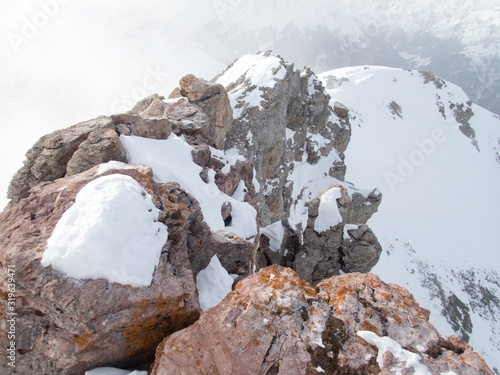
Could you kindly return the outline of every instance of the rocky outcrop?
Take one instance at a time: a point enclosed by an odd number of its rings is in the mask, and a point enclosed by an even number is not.
[[[373,233],[364,220],[366,216],[359,212],[345,189],[342,185],[336,185],[320,194],[308,203],[308,221],[304,236],[304,243],[296,255],[293,267],[303,279],[315,284],[324,279],[343,272],[369,272],[376,264],[382,251],[381,246]],[[332,214],[332,225],[318,225],[320,220],[325,221],[324,217],[320,218],[320,209],[324,195],[337,190],[338,196],[334,205],[327,206],[325,210],[338,210],[338,217],[337,222]],[[355,194],[355,198],[363,197],[359,194]],[[370,202],[365,198],[364,203]],[[375,204],[380,204],[380,199]]]
[[[453,109],[453,113],[456,121],[460,124],[459,129],[463,134],[471,140],[471,142],[480,153],[479,144],[476,138],[476,134],[474,128],[471,127],[469,120],[475,115],[471,108],[472,102],[468,101],[466,107],[462,102],[461,104],[457,103],[449,106]]]
[[[225,150],[236,150],[253,164],[254,172],[253,186],[256,194],[250,200],[258,210],[260,223],[262,227],[281,221],[286,229],[280,255],[270,254],[264,245],[259,248],[260,266],[276,263],[293,266],[308,281],[315,282],[343,271],[348,272],[355,270],[369,271],[377,261],[381,251],[376,237],[348,237],[343,255],[344,229],[345,224],[364,225],[381,203],[381,194],[375,190],[367,194],[361,193],[350,184],[344,181],[345,173],[344,154],[350,138],[350,127],[347,107],[340,103],[335,103],[334,109],[329,106],[330,98],[315,75],[308,69],[298,70],[278,57],[267,52],[252,56],[245,56],[235,62],[215,80],[225,86],[233,106],[234,117],[232,129],[226,135]],[[319,195],[325,189],[340,184],[348,188],[339,204],[344,210],[343,220],[337,227],[320,234],[312,228]],[[360,255],[366,253],[370,260],[363,263]]]
[[[135,135],[143,137],[158,139],[167,139],[171,132],[171,128],[167,119],[163,117],[144,117],[131,113],[108,117],[103,116],[51,133],[40,138],[28,152],[23,166],[12,179],[8,192],[8,197],[12,203],[16,203],[29,195],[30,189],[40,184],[85,171],[94,166],[112,160],[126,162],[126,154],[117,135]]]
[[[172,93],[170,97],[177,97],[181,96],[186,98],[193,108],[199,108],[207,117],[203,125],[200,130],[201,135],[207,140],[209,144],[219,149],[223,149],[227,132],[231,129],[232,123],[232,110],[227,93],[222,85],[206,81],[190,74],[183,77],[179,82],[179,88]]]
[[[403,287],[383,283],[376,275],[355,273],[326,279],[315,289],[289,269],[273,265],[238,283],[234,290],[217,306],[205,312],[195,324],[166,338],[158,348],[152,375],[195,374],[321,374],[348,373],[371,374],[405,372],[425,367],[432,374],[452,372],[459,374],[492,374],[480,356],[464,343],[454,337],[443,339],[429,322],[429,312],[421,308]],[[378,346],[379,341],[387,344]]]
[[[167,99],[155,94],[142,100],[127,113],[104,116],[43,136],[28,152],[25,164],[12,180],[9,191],[11,203],[0,216],[0,276],[5,277],[6,265],[14,266],[17,274],[18,373],[78,373],[91,367],[115,365],[132,366],[151,360],[156,346],[164,337],[194,322],[200,313],[195,279],[215,254],[226,271],[239,280],[268,265],[277,264],[294,267],[303,279],[314,284],[341,272],[368,271],[376,264],[381,251],[378,241],[366,223],[382,200],[377,190],[362,191],[345,181],[344,155],[350,136],[348,109],[339,103],[333,108],[328,107],[329,97],[310,69],[297,70],[277,56],[265,53],[246,57],[235,63],[213,83],[189,75],[180,79],[180,87]],[[40,261],[58,221],[74,202],[77,192],[100,176],[114,173],[130,176],[150,195],[159,213],[158,220],[168,226],[168,241],[164,246],[150,286],[139,288],[103,280],[78,280],[42,266]],[[202,191],[198,201],[177,180],[159,182],[156,171],[147,166],[110,164],[99,174],[104,163],[111,161],[127,163],[127,136],[182,142],[182,149],[171,143],[173,150],[191,150],[196,182]],[[265,339],[273,343],[272,356],[263,343],[256,345],[270,355],[264,367],[271,371],[280,349],[297,345],[310,357],[319,338],[312,327],[304,344],[267,335]],[[201,211],[213,197],[226,194],[215,206],[219,227],[211,230],[206,217],[214,212]],[[252,235],[239,237],[230,230],[239,214],[250,227],[258,228]],[[276,324],[272,329],[304,334],[301,324],[292,329],[300,315]],[[317,307],[327,311],[326,303],[317,299],[314,289],[307,285],[306,292],[297,291],[297,298],[314,299]],[[271,248],[268,227],[276,224],[283,235]],[[252,205],[252,216],[241,210],[242,202]],[[174,156],[161,161],[165,163],[183,163]],[[311,311],[322,327],[329,323]],[[327,210],[321,207],[327,194]]]
[[[77,193],[81,188],[100,176],[96,168],[37,187],[29,197],[0,213],[0,254],[0,276],[6,281],[7,266],[15,270],[17,361],[14,373],[23,374],[34,373],[47,373],[76,374],[97,366],[132,366],[151,361],[156,346],[165,336],[193,323],[200,315],[194,276],[188,260],[187,239],[202,241],[208,230],[203,222],[199,208],[192,198],[180,190],[176,184],[158,184],[152,178],[152,169],[134,165],[132,169],[111,170],[103,174],[118,173],[131,176],[152,196],[156,205],[161,211],[160,218],[169,228],[169,240],[164,247],[150,286],[141,288],[109,282],[103,279],[93,280],[76,280],[55,271],[50,267],[44,268],[40,263],[47,241],[61,216],[73,202]],[[201,225],[203,230],[193,233],[192,227]],[[2,295],[7,292],[2,283]]]
[[[342,134],[349,134],[349,124],[344,120],[338,120],[329,106],[329,97],[322,88],[321,84],[309,69],[295,70],[293,64],[287,63],[278,56],[274,56],[269,53],[262,53],[258,55],[239,59],[217,78],[216,82],[224,84],[234,106],[233,128],[228,132],[225,144],[226,149],[236,148],[254,164],[255,174],[261,193],[256,196],[262,226],[268,225],[289,214],[293,201],[290,191],[285,191],[288,179],[295,162],[301,162],[305,154],[309,164],[315,164],[321,156],[326,156],[332,153],[339,154],[339,165],[343,155],[349,139]],[[331,174],[335,177],[343,180],[343,174],[335,174],[333,168]],[[260,76],[251,76],[253,70],[259,71]],[[250,64],[249,69],[243,69],[242,64]],[[240,71],[242,76],[235,78]]]
[[[75,153],[73,154],[66,167],[66,175],[70,176],[87,170],[93,167],[93,166],[113,160],[115,161],[126,162],[126,154],[124,149],[115,130],[107,128],[97,130],[89,134],[87,139],[81,143]]]
[[[96,119],[78,124],[66,129],[56,131],[40,138],[28,152],[23,166],[12,179],[8,192],[8,197],[12,203],[17,203],[21,199],[27,197],[31,188],[42,182],[53,181],[66,175],[66,167],[69,161],[77,150],[81,143],[85,141],[92,132],[99,131],[106,129],[113,129],[113,124],[110,118],[104,116]]]

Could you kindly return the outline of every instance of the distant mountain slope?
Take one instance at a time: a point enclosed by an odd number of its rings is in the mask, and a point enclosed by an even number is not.
[[[500,2],[487,0],[478,2],[451,0],[436,3],[429,0],[412,1],[354,0],[341,0],[334,2],[319,0],[306,2],[298,0],[280,1],[253,2],[229,1],[217,9],[218,17],[203,25],[189,36],[204,45],[207,50],[226,60],[260,49],[271,49],[300,66],[307,65],[317,71],[363,64],[379,65],[413,69],[427,69],[462,87],[474,101],[495,112],[500,114]]]
[[[491,365],[500,368],[500,268],[498,230],[500,219],[500,200],[497,193],[500,182],[500,122],[497,116],[472,103],[459,87],[424,72],[366,66],[334,70],[319,75],[332,98],[332,103],[338,101],[349,107],[352,130],[351,142],[346,152],[347,180],[355,180],[359,186],[377,186],[383,194],[383,200],[378,213],[369,221],[384,248],[381,260],[373,270],[384,279],[407,287],[422,305],[432,310],[431,321],[444,333],[453,331],[485,356]]]

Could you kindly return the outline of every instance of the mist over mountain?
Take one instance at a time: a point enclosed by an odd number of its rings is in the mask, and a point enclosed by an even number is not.
[[[271,49],[300,65],[306,65],[317,71],[366,64],[412,69],[430,70],[447,80],[461,86],[475,102],[496,113],[500,113],[500,18],[500,4],[496,1],[445,1],[437,3],[430,1],[384,1],[380,0],[360,1],[343,0],[332,2],[320,0],[306,2],[296,1],[238,2],[233,6],[228,2],[218,10],[219,16],[191,36],[209,51],[214,51],[222,59],[229,59],[247,52],[248,50]]]

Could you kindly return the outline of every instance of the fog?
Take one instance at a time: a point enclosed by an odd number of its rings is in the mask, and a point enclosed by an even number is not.
[[[243,54],[270,48],[300,66],[306,64],[317,70],[325,70],[347,65],[375,64],[409,68],[415,68],[391,49],[391,42],[376,40],[361,30],[354,6],[364,8],[366,3],[387,17],[374,16],[365,23],[379,27],[385,33],[384,28],[401,14],[403,8],[393,6],[399,2],[338,0],[345,8],[333,6],[331,1],[277,0],[245,2],[241,0],[209,0],[205,1],[153,0],[140,1],[122,0],[3,0],[0,4],[0,132],[0,156],[2,165],[0,177],[0,206],[7,204],[6,193],[11,176],[21,167],[26,152],[38,138],[49,132],[100,116],[128,110],[135,102],[152,93],[168,96],[183,75],[191,73],[209,80],[219,73],[234,59]],[[231,22],[246,25],[246,33],[231,28]],[[337,39],[330,25],[345,32]],[[308,28],[306,33],[298,33],[294,25]],[[450,54],[460,50],[449,44]],[[401,1],[403,5],[416,3]],[[489,80],[495,81],[494,73]],[[427,0],[421,3],[433,4]],[[448,0],[450,4],[458,1]]]
[[[4,207],[7,187],[12,175],[21,167],[25,153],[38,138],[49,132],[104,114],[110,114],[126,110],[143,97],[155,92],[167,95],[176,85],[179,78],[188,72],[210,79],[226,66],[227,62],[211,59],[190,46],[189,37],[193,24],[201,22],[200,15],[208,21],[218,15],[213,7],[196,5],[199,12],[191,12],[182,1],[150,1],[144,2],[116,0],[110,1],[27,1],[7,0],[0,4],[1,37],[0,54],[0,116],[2,123],[0,130],[0,158],[2,165],[0,179],[0,205]]]

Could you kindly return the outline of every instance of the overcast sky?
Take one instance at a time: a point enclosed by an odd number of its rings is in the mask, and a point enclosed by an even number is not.
[[[120,0],[0,0],[0,138],[0,208],[7,204],[6,193],[8,184],[12,176],[22,165],[26,151],[44,134],[99,116],[126,111],[137,101],[150,94],[168,95],[183,75],[191,73],[209,80],[219,73],[234,59],[245,53],[255,53],[255,46],[239,46],[237,54],[231,55],[232,49],[221,54],[217,49],[225,47],[223,38],[215,44],[210,44],[208,38],[217,38],[219,30],[214,30],[213,20],[221,27],[230,20],[256,26],[260,30],[270,25],[284,31],[291,21],[308,24],[323,18],[332,5],[331,0],[254,0],[250,2],[242,0],[148,0],[142,1]],[[396,3],[415,4],[411,1],[343,0],[344,5],[356,5],[364,10],[368,4],[377,9],[385,6],[382,13],[398,20],[402,7],[390,7]],[[338,13],[334,23],[342,30],[356,30],[357,22],[345,15],[341,6],[335,5],[334,10]],[[282,35],[271,30],[265,35],[270,40],[278,40]],[[446,0],[451,4],[470,4],[471,0]],[[435,2],[421,0],[425,10]],[[307,40],[304,45],[294,45],[295,50],[307,49]],[[206,40],[203,45],[196,44],[195,40]],[[275,51],[287,59],[286,52]],[[267,49],[265,43],[258,49]],[[288,17],[282,16],[284,9]]]
[[[169,0],[150,0],[143,2],[127,0],[40,0],[1,0],[0,5],[0,112],[0,158],[2,165],[0,177],[0,207],[7,203],[5,196],[10,177],[21,167],[24,155],[37,139],[47,133],[85,120],[126,110],[143,97],[152,93],[168,95],[183,75],[191,73],[210,79],[227,65],[227,61],[218,61],[205,52],[197,52],[199,48],[190,45],[189,36],[201,22],[208,22],[221,14],[220,4],[208,1],[196,3],[196,12],[185,5],[187,1]]]

